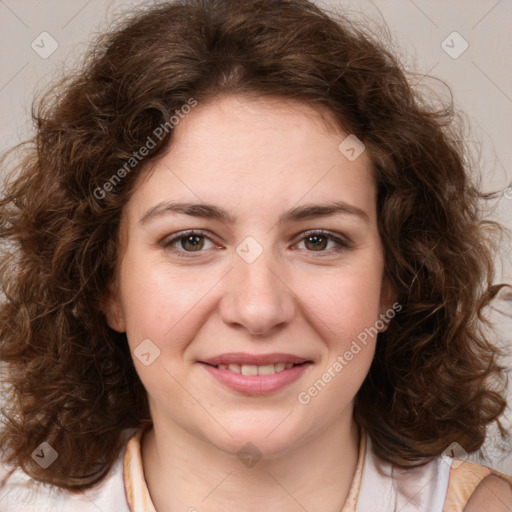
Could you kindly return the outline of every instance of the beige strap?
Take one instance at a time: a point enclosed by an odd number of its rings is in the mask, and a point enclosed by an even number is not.
[[[467,462],[462,462],[458,460],[454,460],[450,473],[450,477],[446,499],[443,512],[462,512],[465,506],[480,483],[489,475],[495,475],[507,481],[512,485],[512,478],[487,467]]]

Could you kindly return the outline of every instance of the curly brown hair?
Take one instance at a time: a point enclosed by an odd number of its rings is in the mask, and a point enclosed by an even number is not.
[[[483,203],[494,195],[484,193],[468,162],[459,118],[451,102],[436,107],[413,90],[398,60],[385,46],[339,13],[335,17],[306,0],[177,0],[141,10],[123,18],[95,40],[80,67],[35,102],[32,113],[37,130],[33,139],[21,146],[26,153],[7,181],[0,205],[0,237],[5,247],[0,265],[4,301],[0,308],[0,359],[6,362],[4,425],[0,433],[4,462],[21,467],[32,478],[75,491],[100,483],[123,446],[123,430],[151,425],[146,393],[133,364],[126,337],[108,328],[101,301],[115,274],[120,216],[141,174],[172,142],[172,130],[168,130],[146,158],[105,191],[104,185],[123,168],[156,128],[166,124],[192,97],[201,103],[222,94],[246,94],[298,100],[331,113],[343,131],[356,135],[367,147],[378,189],[378,222],[385,253],[385,274],[397,291],[402,310],[380,336],[372,366],[355,399],[355,420],[366,429],[380,458],[402,466],[420,465],[456,440],[470,453],[482,447],[487,425],[497,420],[507,405],[503,395],[505,377],[498,360],[499,351],[485,335],[483,310],[502,285],[494,285],[494,252],[503,228],[483,216]],[[49,473],[32,460],[31,452],[45,440],[60,454]]]

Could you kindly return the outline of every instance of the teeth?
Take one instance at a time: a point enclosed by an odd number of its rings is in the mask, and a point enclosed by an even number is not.
[[[259,375],[268,375],[273,374],[275,373],[274,364],[269,364],[267,365],[258,366],[257,368],[257,371]]]
[[[293,367],[295,365],[292,363],[275,363],[277,364],[257,365],[223,364],[219,364],[218,367],[219,369],[228,370],[245,375],[269,375],[280,372]]]
[[[241,374],[244,375],[257,375],[258,373],[258,366],[256,365],[241,365]]]

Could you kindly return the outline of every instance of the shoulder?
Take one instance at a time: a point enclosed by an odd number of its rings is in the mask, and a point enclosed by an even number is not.
[[[445,505],[443,512],[480,512],[484,510],[488,512],[512,512],[512,477],[501,473],[488,467],[476,464],[454,460],[450,473]]]
[[[61,488],[35,480],[26,474],[18,467],[10,477],[6,478],[12,468],[0,463],[0,494],[1,512],[97,512],[101,510],[112,512],[130,512],[126,501],[123,477],[123,459],[125,450],[123,449],[115,463],[105,477],[95,486],[78,493],[73,493]]]
[[[485,510],[488,512],[512,512],[512,484],[500,475],[492,474],[482,480],[470,498],[463,512],[475,512]]]

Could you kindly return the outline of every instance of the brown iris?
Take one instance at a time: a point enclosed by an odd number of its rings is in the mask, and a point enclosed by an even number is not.
[[[326,245],[328,241],[328,237],[321,235],[310,235],[305,238],[305,243],[307,248],[307,244],[311,241],[313,241],[312,244],[313,250],[316,250],[321,249],[319,250],[325,249]],[[324,243],[318,241],[322,238]]]
[[[202,249],[204,244],[204,237],[201,235],[187,235],[189,236],[184,236],[180,238],[180,242],[183,248],[188,251],[188,250],[193,251],[197,251]]]

